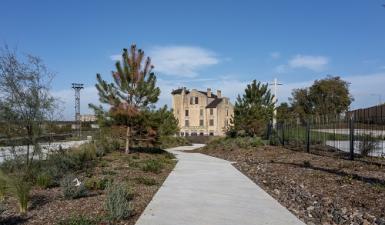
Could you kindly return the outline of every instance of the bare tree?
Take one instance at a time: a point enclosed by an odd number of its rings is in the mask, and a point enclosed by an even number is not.
[[[43,123],[48,120],[56,108],[56,99],[50,93],[50,85],[53,77],[53,73],[49,72],[47,68],[39,57],[28,55],[21,57],[17,55],[16,50],[11,50],[6,46],[0,50],[0,121],[3,121],[12,128],[7,135],[10,137],[21,137],[26,138],[27,142],[26,162],[29,166],[35,155],[40,153],[40,147],[38,141],[39,136],[42,134],[43,127]],[[34,146],[34,150],[31,153],[30,146]]]

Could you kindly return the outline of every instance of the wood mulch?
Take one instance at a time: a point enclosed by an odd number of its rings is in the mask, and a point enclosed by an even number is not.
[[[104,177],[111,178],[116,182],[127,182],[134,192],[134,197],[132,201],[133,207],[133,215],[127,220],[117,222],[116,224],[123,224],[132,225],[134,224],[175,165],[175,160],[164,154],[155,154],[135,152],[127,155],[119,152],[114,152],[103,157],[96,166],[90,169],[76,173],[76,177],[83,181],[88,177],[93,177],[100,178]],[[70,200],[64,199],[60,186],[47,189],[33,188],[28,211],[26,215],[19,215],[17,204],[15,199],[11,197],[7,197],[5,201],[6,207],[6,211],[1,215],[0,224],[10,224],[47,225],[56,224],[65,219],[76,216],[82,216],[93,219],[98,218],[105,218],[106,214],[104,206],[106,195],[106,190],[100,190],[90,191],[86,197]],[[146,172],[141,169],[141,165],[144,161],[151,159],[162,160],[163,168],[160,173]],[[153,184],[141,182],[139,178],[153,179]]]
[[[309,153],[272,146],[262,146],[258,148],[225,150],[221,147],[213,148],[209,145],[204,148],[194,151],[236,162],[234,166],[246,175],[299,218],[308,224],[376,224],[385,225],[385,160],[365,158],[352,161],[336,157],[335,153],[326,151]]]

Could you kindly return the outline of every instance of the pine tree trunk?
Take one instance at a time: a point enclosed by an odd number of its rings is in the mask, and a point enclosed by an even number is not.
[[[128,154],[130,153],[130,143],[131,131],[131,127],[129,126],[127,127],[126,136],[126,140],[125,153]]]

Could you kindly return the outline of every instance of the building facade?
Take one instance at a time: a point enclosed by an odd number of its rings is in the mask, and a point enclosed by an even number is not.
[[[172,104],[174,116],[179,120],[180,136],[224,136],[226,129],[230,124],[231,119],[233,115],[233,106],[227,97],[223,97],[220,90],[217,90],[216,94],[212,93],[210,88],[205,91],[199,91],[195,89],[189,90],[185,88],[180,88],[172,91]]]

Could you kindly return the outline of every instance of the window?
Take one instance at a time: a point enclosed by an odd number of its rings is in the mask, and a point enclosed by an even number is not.
[[[200,109],[200,116],[203,116],[204,110],[202,109]]]
[[[210,131],[209,135],[212,136],[214,136],[214,132]]]
[[[213,115],[213,110],[214,109],[210,108],[210,115]]]
[[[204,136],[204,132],[201,131],[199,134],[200,136]]]
[[[189,116],[189,110],[185,110],[185,116]]]
[[[194,101],[193,103],[194,100],[194,97],[190,97],[190,105],[193,105]]]
[[[189,120],[185,120],[185,127],[189,127]]]
[[[229,115],[228,110],[227,108],[226,110],[226,115],[228,116]]]
[[[209,120],[209,125],[212,126],[214,126],[214,120],[212,119]]]
[[[182,132],[181,131],[180,136],[184,136],[184,132]]]
[[[195,104],[198,104],[199,99],[198,101],[198,99],[200,98],[196,97],[195,98]]]
[[[204,126],[204,120],[202,118],[199,123],[200,126]]]

